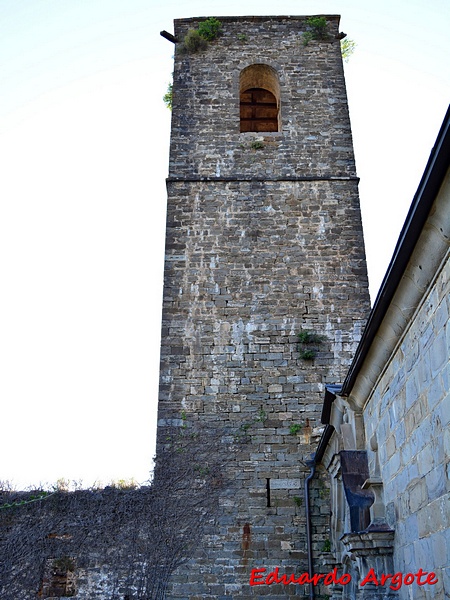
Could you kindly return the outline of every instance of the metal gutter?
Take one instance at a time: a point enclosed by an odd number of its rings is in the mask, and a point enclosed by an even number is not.
[[[342,384],[327,384],[325,387],[325,394],[321,417],[321,424],[329,424],[330,422],[332,405],[337,395],[341,394]]]
[[[305,508],[306,524],[307,551],[308,563],[308,573],[311,578],[314,574],[313,552],[312,545],[311,503],[310,500],[310,483],[314,477],[316,471],[316,467],[321,461],[326,448],[331,437],[334,431],[334,427],[330,425],[327,425],[321,437],[318,448],[311,460],[306,463],[310,470],[310,474],[305,478],[304,485]],[[314,584],[310,580],[309,587],[309,592],[308,596],[309,600],[314,600],[315,596]]]
[[[441,186],[450,164],[450,107],[449,107],[433,148],[399,237],[390,263],[367,322],[364,332],[339,395],[348,396],[351,392],[356,379],[383,319],[388,309],[400,281],[405,271],[413,251],[427,219],[431,208]]]
[[[308,558],[308,572],[311,578],[314,572],[312,545],[311,510],[309,488],[310,483],[315,475],[316,467],[321,461],[330,439],[334,431],[334,427],[328,423],[331,413],[331,406],[334,400],[341,389],[341,385],[327,385],[326,388],[324,407],[322,413],[321,422],[326,425],[325,429],[322,434],[317,450],[310,461],[306,464],[311,470],[309,476],[305,478],[304,489],[306,520],[307,550]],[[314,586],[311,582],[309,585],[309,600],[314,600]]]
[[[304,489],[305,501],[306,523],[307,548],[308,562],[308,574],[311,579],[314,573],[312,543],[312,534],[310,505],[309,486],[310,481],[313,479],[315,473],[316,465],[315,456],[308,464],[311,470],[309,476],[305,478]],[[312,581],[309,582],[309,600],[314,600],[314,586]]]

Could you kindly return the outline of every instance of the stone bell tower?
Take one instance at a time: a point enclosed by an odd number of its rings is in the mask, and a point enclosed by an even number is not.
[[[338,383],[346,372],[370,307],[355,165],[339,39],[339,16],[326,16],[326,30],[312,36],[309,17],[220,17],[221,35],[195,54],[180,50],[184,36],[205,18],[175,20],[175,56],[167,221],[159,411],[159,437],[165,426],[183,417],[218,426],[251,423],[247,440],[232,466],[235,493],[225,501],[210,540],[182,572],[175,573],[170,598],[248,598],[270,593],[271,597],[302,596],[307,592],[302,585],[249,586],[250,571],[255,568],[300,573],[307,571],[304,495],[303,488],[312,441],[317,439],[325,383]],[[320,553],[328,535],[329,508],[325,490],[315,483],[312,520],[314,551]]]

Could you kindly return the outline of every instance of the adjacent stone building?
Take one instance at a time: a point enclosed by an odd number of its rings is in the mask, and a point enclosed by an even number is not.
[[[275,599],[308,594],[305,585],[249,586],[252,569],[300,574],[309,570],[307,527],[315,555],[328,547],[329,513],[326,484],[319,479],[311,485],[311,524],[305,515],[304,484],[314,440],[320,435],[320,414],[325,383],[342,380],[350,364],[370,308],[356,174],[340,47],[339,16],[315,17],[219,17],[221,34],[198,52],[190,52],[186,37],[194,38],[205,18],[175,20],[175,55],[169,177],[159,410],[158,442],[163,445],[167,426],[194,427],[197,423],[216,428],[218,437],[233,429],[243,442],[226,473],[233,485],[222,498],[219,515],[195,558],[173,577],[170,598],[247,598],[268,594]]]
[[[450,308],[449,263],[450,218],[450,109],[444,121],[400,236],[396,249],[349,371],[342,386],[331,386],[327,388],[322,416],[325,428],[315,456],[316,462],[324,464],[331,476],[332,542],[328,563],[351,574],[354,585],[334,588],[332,598],[376,598],[399,597],[403,599],[450,598],[450,489],[449,478],[450,432],[449,358],[450,340],[449,317]],[[378,587],[370,574],[372,568],[380,585],[382,574],[402,574]],[[424,573],[418,580],[415,576],[420,570]],[[360,585],[369,576],[367,586]]]

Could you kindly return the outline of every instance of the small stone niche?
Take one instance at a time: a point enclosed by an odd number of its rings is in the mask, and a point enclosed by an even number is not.
[[[47,559],[45,564],[41,587],[37,597],[49,600],[65,597],[75,597],[77,592],[76,583],[76,563],[74,558],[66,556]]]

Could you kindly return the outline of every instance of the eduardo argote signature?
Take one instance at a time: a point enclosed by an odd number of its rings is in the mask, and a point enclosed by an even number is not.
[[[298,584],[303,585],[310,584],[317,585],[321,582],[326,586],[334,584],[345,585],[349,584],[351,580],[351,575],[347,573],[338,576],[337,568],[335,568],[327,574],[315,574],[303,573],[298,576],[295,574],[279,574],[279,567],[277,567],[266,575],[267,569],[263,568],[256,569],[252,569],[249,582],[251,586],[260,585],[282,584],[286,585],[291,584]],[[370,583],[376,586],[388,585],[393,590],[398,590],[404,585],[410,585],[416,582],[418,586],[429,585],[435,585],[438,581],[435,572],[427,572],[420,569],[415,573],[406,573],[384,574],[376,575],[373,567],[359,584],[360,588]]]

